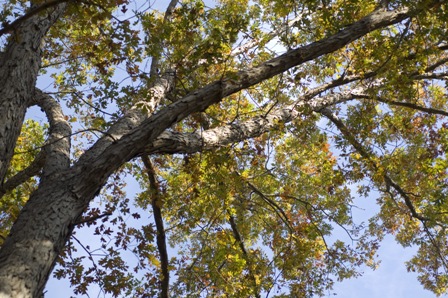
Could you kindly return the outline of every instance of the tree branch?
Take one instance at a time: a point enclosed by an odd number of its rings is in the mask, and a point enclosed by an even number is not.
[[[244,183],[246,183],[250,189],[269,205],[283,222],[285,225],[289,230],[292,236],[293,234],[294,236],[294,230],[290,222],[288,217],[282,208],[273,200],[268,197],[254,185],[250,182],[248,180],[242,179]],[[240,177],[241,177],[240,173],[235,173]]]
[[[254,272],[253,263],[250,259],[250,257],[248,254],[241,236],[239,232],[234,218],[231,214],[229,210],[228,211],[229,217],[229,221],[233,234],[234,237],[240,248],[242,252],[247,265],[249,274],[252,281],[254,290],[254,294],[256,298],[260,298],[261,297],[260,292],[260,287],[256,279]]]
[[[148,155],[156,153],[162,154],[185,153],[192,153],[221,147],[232,143],[236,143],[251,138],[259,136],[264,133],[274,130],[278,127],[288,123],[295,119],[301,114],[303,109],[308,108],[312,111],[316,112],[325,107],[348,101],[355,98],[364,97],[364,89],[360,88],[354,90],[317,97],[312,100],[305,100],[309,97],[309,93],[305,94],[303,98],[288,106],[271,110],[268,114],[254,117],[251,119],[237,123],[234,123],[206,130],[201,132],[185,133],[168,130],[164,132],[152,143],[146,146],[145,151]]]
[[[394,101],[390,100],[380,97],[375,97],[375,99],[381,102],[392,105],[405,107],[425,112],[431,114],[436,114],[444,116],[448,116],[448,112],[443,110],[431,108],[423,107],[419,105],[413,103],[403,102]]]
[[[45,152],[46,158],[44,166],[42,179],[61,172],[69,168],[70,164],[70,154],[71,128],[69,124],[65,119],[65,117],[61,107],[57,101],[47,94],[38,89],[35,89],[34,103],[41,107],[47,117],[50,126],[49,131],[49,137],[47,141],[47,145],[43,145],[43,151]]]
[[[158,182],[156,178],[156,174],[153,166],[148,156],[143,154],[142,159],[145,166],[148,177],[149,183],[149,195],[150,195],[154,218],[156,224],[157,234],[156,239],[158,251],[160,256],[162,277],[161,284],[161,298],[169,298],[169,262],[166,242],[166,238],[163,219],[161,208],[162,203],[162,199],[160,194]]]
[[[76,225],[81,225],[85,223],[89,223],[95,221],[104,217],[108,217],[108,216],[112,215],[112,212],[105,212],[105,213],[95,216],[87,217],[80,220],[73,224]]]
[[[7,192],[12,190],[18,186],[25,182],[32,177],[38,174],[44,165],[46,159],[44,151],[40,151],[37,155],[33,161],[28,167],[21,171],[16,174],[5,182],[3,186],[0,186],[0,198]]]
[[[151,77],[153,77],[158,76],[158,72],[157,70],[159,66],[160,62],[160,57],[162,49],[162,41],[160,41],[159,47],[157,55],[154,55],[151,62],[150,73]],[[171,21],[172,17],[172,14],[175,8],[179,2],[179,0],[171,0],[165,12],[164,16],[163,25]]]
[[[0,189],[0,197],[9,191],[15,188],[37,174],[42,170],[44,175],[47,176],[58,172],[67,169],[69,165],[70,143],[71,127],[65,119],[60,104],[50,96],[37,88],[32,103],[38,105],[45,113],[50,124],[49,137],[34,160],[29,166],[6,181]]]
[[[297,16],[291,20],[283,24],[278,28],[266,34],[268,35],[262,38],[267,40],[265,41],[269,41],[278,36],[286,31],[297,22],[304,17],[308,17],[312,13],[307,10],[301,13]],[[259,44],[260,40],[258,39],[253,39],[231,50],[230,55],[230,56],[234,56],[245,53],[250,49],[255,47]]]

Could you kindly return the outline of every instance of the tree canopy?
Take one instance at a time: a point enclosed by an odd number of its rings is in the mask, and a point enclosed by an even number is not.
[[[70,280],[75,295],[86,295],[92,285],[99,286],[106,297],[311,297],[327,295],[337,281],[359,276],[361,266],[378,267],[377,251],[384,236],[391,233],[402,246],[418,248],[416,255],[406,263],[408,271],[417,272],[421,285],[439,296],[448,293],[448,119],[447,89],[448,71],[448,4],[441,0],[281,0],[175,0],[167,1],[97,0],[81,1],[56,0],[2,1],[0,72],[0,297],[42,297],[49,275]],[[374,201],[379,211],[361,223],[351,216],[359,198]],[[48,121],[25,120],[26,111],[38,105]],[[137,195],[129,195],[123,190],[132,178],[140,185]],[[89,243],[78,240],[79,229],[93,233]]]

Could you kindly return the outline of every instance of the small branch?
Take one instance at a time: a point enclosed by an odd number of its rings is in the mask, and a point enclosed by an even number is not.
[[[178,4],[179,0],[171,0],[165,12],[164,16],[163,25],[171,21],[172,17],[172,14],[177,4]],[[151,77],[157,76],[158,71],[157,70],[159,66],[160,62],[160,58],[156,56],[153,56],[150,68],[150,73]],[[161,41],[157,55],[160,55],[163,46]]]
[[[425,112],[431,114],[436,114],[446,116],[448,116],[448,112],[446,111],[441,110],[432,108],[423,107],[413,103],[404,102],[400,102],[389,100],[379,97],[375,97],[375,99],[381,102],[392,105],[405,107]]]
[[[229,222],[232,229],[233,235],[240,248],[242,252],[247,264],[249,274],[253,284],[254,290],[254,294],[256,298],[260,298],[261,297],[258,284],[253,271],[254,270],[253,266],[253,262],[250,259],[241,236],[237,228],[237,226],[234,218],[229,211],[227,211],[229,215]]]
[[[385,174],[384,179],[387,185],[392,187],[400,194],[409,210],[410,210],[412,217],[416,218],[423,222],[427,221],[430,219],[428,218],[424,217],[418,213],[412,203],[411,199],[405,191],[398,185],[394,182],[393,182],[391,178]]]
[[[294,234],[294,230],[289,221],[288,217],[285,213],[283,209],[274,201],[269,198],[261,191],[255,186],[247,180],[243,179],[239,173],[235,172],[238,176],[242,178],[243,180],[249,187],[253,192],[259,196],[276,212],[279,217],[284,223],[289,230],[292,235]]]
[[[71,239],[72,237],[82,248],[89,256],[89,260],[90,259],[92,263],[96,274],[98,278],[98,282],[102,291],[103,291],[103,284],[102,280],[104,280],[100,277],[103,275],[99,273],[97,265],[95,261],[91,252],[82,244],[80,240],[79,240],[73,235],[71,235]]]
[[[291,26],[295,26],[293,25],[300,20],[305,17],[310,17],[308,16],[312,13],[307,10],[307,11],[300,14],[291,20],[288,21],[283,24],[276,29],[272,31],[267,33],[267,34],[264,38],[267,42],[277,37],[281,34],[285,32],[290,29]],[[253,39],[235,48],[230,52],[230,56],[234,56],[245,53],[250,49],[255,47],[259,44],[260,40],[258,39]]]
[[[112,212],[106,212],[102,214],[97,216],[88,217],[78,221],[73,224],[76,225],[80,225],[85,223],[89,223],[97,220],[104,217],[108,217],[108,216],[112,215]]]
[[[151,199],[151,203],[155,220],[157,232],[156,240],[161,262],[162,279],[161,282],[161,298],[169,298],[169,264],[164,225],[161,209],[162,200],[160,195],[159,186],[154,168],[148,156],[144,154],[141,158],[145,166],[148,177],[149,183],[149,191]]]
[[[434,236],[431,232],[427,226],[425,222],[423,224],[424,229],[426,232],[431,242],[436,249],[438,255],[446,271],[448,271],[448,265],[445,258],[447,258],[441,250],[439,242],[438,244]]]
[[[23,183],[32,177],[38,174],[42,168],[45,163],[46,158],[45,157],[45,153],[41,150],[37,155],[33,161],[28,167],[21,171],[16,174],[5,182],[3,186],[0,186],[0,197],[2,197],[6,192],[10,191]]]

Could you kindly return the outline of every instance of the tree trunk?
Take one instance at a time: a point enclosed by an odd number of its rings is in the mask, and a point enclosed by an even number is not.
[[[65,10],[66,5],[62,3],[49,8],[46,13],[35,14],[19,23],[11,29],[8,44],[0,57],[0,131],[0,186],[4,183],[7,172],[21,128],[27,108],[32,103],[36,81],[41,61],[43,39],[48,30]],[[60,190],[55,191],[56,183],[53,187],[41,189],[35,193],[29,203],[23,210],[25,215],[15,225],[11,235],[0,252],[0,297],[36,297],[40,295],[48,277],[48,265],[42,265],[47,263],[54,264],[57,252],[51,247],[48,229],[57,227],[60,235],[62,229],[57,219],[63,217],[70,209],[55,209],[50,202],[59,201],[63,198],[70,198]],[[65,237],[59,240],[61,248],[65,242]],[[32,224],[27,225],[27,221]],[[16,239],[21,237],[25,239]]]

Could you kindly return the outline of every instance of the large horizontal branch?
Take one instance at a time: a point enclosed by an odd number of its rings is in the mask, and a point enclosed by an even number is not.
[[[320,109],[357,98],[365,96],[362,89],[354,89],[356,90],[332,94],[315,98],[310,101],[302,100],[288,106],[271,110],[267,115],[262,115],[254,117],[248,120],[221,126],[201,132],[187,133],[178,132],[169,130],[164,132],[152,143],[145,148],[145,152],[151,154],[157,153],[162,154],[187,153],[193,153],[213,149],[259,136],[264,133],[268,132],[293,120],[299,116],[303,109],[307,108],[313,111],[319,111]]]

